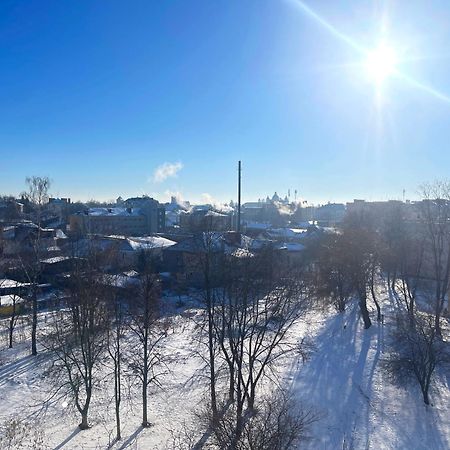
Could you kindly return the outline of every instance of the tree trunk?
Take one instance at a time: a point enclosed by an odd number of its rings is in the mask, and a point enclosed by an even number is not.
[[[213,419],[214,424],[218,417],[217,405],[216,392],[215,367],[214,343],[213,328],[213,322],[211,306],[209,303],[208,308],[208,339],[210,371],[210,384],[211,406],[212,413]]]
[[[145,428],[150,426],[150,423],[148,421],[148,402],[147,398],[148,378],[148,338],[146,335],[144,343],[144,351],[143,368],[142,397],[143,405],[142,426]]]
[[[37,311],[38,305],[37,298],[36,287],[33,288],[32,309],[32,322],[31,341],[32,339],[31,346],[31,352],[33,356],[37,356]]]
[[[117,407],[116,412],[116,439],[117,441],[121,440],[121,430],[120,417],[119,410]]]
[[[230,364],[229,367],[229,398],[230,402],[234,402],[235,398],[235,385],[234,372],[234,368],[232,364]]]
[[[79,423],[79,427],[81,430],[85,430],[89,428],[88,421],[88,415],[87,411],[83,411],[81,414],[82,418],[82,420],[80,424]]]
[[[253,411],[254,409],[255,400],[256,392],[256,384],[253,384],[253,382],[250,388],[250,394],[249,394],[247,402],[249,410]]]
[[[438,300],[437,303],[436,311],[435,316],[435,326],[436,332],[439,337],[442,337],[442,335],[440,323],[441,312],[440,305],[440,300]]]
[[[414,299],[415,296],[414,295],[410,295],[409,308],[409,312],[410,310],[411,315],[414,315],[415,300]]]
[[[370,288],[371,290],[371,294],[377,310],[377,321],[380,322],[381,322],[382,319],[381,314],[381,308],[377,300],[375,292],[374,283],[372,280]]]
[[[343,293],[343,288],[342,283],[339,283],[338,286],[338,311],[340,312],[344,312],[345,310],[345,297]]]
[[[9,324],[9,348],[13,348],[13,334],[15,326],[16,320],[16,302],[15,297],[13,298],[12,313]]]
[[[115,373],[115,403],[116,425],[116,439],[119,440],[121,439],[121,434],[120,411],[121,396],[120,375],[120,360],[118,360],[117,363],[117,367]],[[119,355],[118,358],[120,357]]]
[[[232,449],[238,448],[237,447],[237,445],[241,437],[243,429],[243,403],[244,399],[243,398],[239,398],[236,413],[236,422],[235,435],[233,440]]]
[[[9,330],[9,348],[13,348],[13,327],[11,326]]]
[[[210,249],[208,245],[207,254],[205,255],[204,266],[204,282],[206,298],[206,305],[208,320],[208,344],[210,379],[210,395],[212,418],[213,422],[216,423],[218,416],[216,393],[215,366],[214,341],[214,327],[213,306],[212,297],[211,274],[211,260],[210,262],[211,255],[209,251]]]
[[[394,294],[396,292],[396,288],[395,290],[397,275],[395,270],[392,276],[391,285],[391,289]]]
[[[148,404],[147,397],[147,385],[146,382],[143,386],[142,397],[143,395],[142,401],[143,399],[143,407],[142,426],[145,428],[150,426],[150,424],[148,421],[148,415],[147,408],[148,410],[147,402]]]
[[[232,449],[236,448],[242,434],[243,428],[243,412],[245,399],[246,395],[245,393],[245,389],[243,385],[243,369],[242,365],[243,363],[244,345],[243,338],[241,335],[239,347],[239,351],[238,355],[236,359],[237,364],[236,369],[237,381],[236,398],[237,396],[236,417],[236,423],[235,436]]]
[[[426,388],[422,389],[423,399],[425,404],[428,405],[430,404],[428,392],[428,387],[424,387]]]
[[[360,296],[359,304],[362,316],[364,323],[364,328],[367,329],[372,325],[368,310],[367,308],[366,295],[365,291],[361,291]]]

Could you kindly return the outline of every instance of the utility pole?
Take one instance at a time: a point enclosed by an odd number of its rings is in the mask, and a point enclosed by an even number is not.
[[[241,229],[241,179],[241,161],[238,161],[238,202],[237,221],[237,232],[240,233]]]

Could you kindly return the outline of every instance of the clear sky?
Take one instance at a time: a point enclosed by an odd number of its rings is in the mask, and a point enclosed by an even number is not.
[[[450,176],[450,7],[448,0],[346,1],[249,0],[159,1],[137,0],[0,0],[0,194],[18,194],[23,188],[26,175],[48,175],[53,181],[52,194],[77,199],[103,199],[148,194],[164,201],[172,191],[193,202],[211,198],[224,202],[236,197],[236,160],[243,160],[243,200],[296,190],[310,202],[344,201],[356,198],[376,199],[401,198],[405,188],[407,198],[414,198],[419,183]],[[396,56],[383,80],[376,79],[366,60],[382,41]]]

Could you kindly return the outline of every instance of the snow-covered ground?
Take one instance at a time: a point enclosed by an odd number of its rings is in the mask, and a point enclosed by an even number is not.
[[[314,350],[306,363],[298,365],[296,361],[284,361],[284,379],[299,400],[314,408],[322,418],[313,425],[306,447],[312,449],[450,449],[450,374],[439,373],[436,386],[431,395],[433,406],[428,408],[423,404],[418,386],[414,384],[405,389],[392,385],[385,375],[380,364],[385,354],[395,306],[383,291],[385,320],[384,325],[374,323],[371,329],[364,331],[357,306],[349,308],[345,314],[339,315],[332,311],[310,313],[297,328],[299,340],[307,333],[314,340]],[[172,311],[173,327],[165,345],[169,369],[162,382],[163,389],[153,388],[149,396],[149,414],[152,426],[146,430],[140,427],[140,405],[138,391],[132,387],[124,393],[122,413],[123,437],[122,442],[112,445],[115,429],[113,399],[110,389],[101,389],[96,392],[90,415],[91,429],[78,431],[79,415],[61,399],[42,410],[40,405],[51,393],[51,383],[46,372],[51,361],[44,352],[36,358],[28,356],[29,342],[19,342],[12,351],[3,347],[0,352],[0,423],[2,429],[15,418],[23,421],[16,434],[23,436],[22,442],[14,441],[12,448],[60,449],[171,449],[176,439],[183,441],[183,431],[195,428],[194,413],[199,410],[207,397],[206,380],[202,375],[203,362],[193,352],[197,344],[193,338],[195,323],[191,317],[197,313],[194,303],[191,308]],[[0,448],[6,448],[7,440],[3,434]],[[200,439],[202,429],[193,439]]]
[[[323,325],[315,337],[316,350],[310,360],[293,375],[293,388],[298,399],[303,399],[317,408],[322,417],[313,427],[309,449],[384,449],[433,450],[450,448],[450,373],[439,373],[431,397],[432,407],[427,407],[423,402],[419,386],[413,382],[404,388],[392,385],[380,364],[388,351],[389,331],[392,327],[396,304],[382,289],[379,296],[383,299],[384,324],[377,323],[372,313],[373,326],[365,331],[357,304],[353,306],[344,314],[331,316],[323,321]]]

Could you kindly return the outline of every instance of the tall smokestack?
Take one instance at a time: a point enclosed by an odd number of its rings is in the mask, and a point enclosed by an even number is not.
[[[241,161],[238,161],[238,202],[237,221],[237,232],[240,233],[241,229],[241,179]]]

